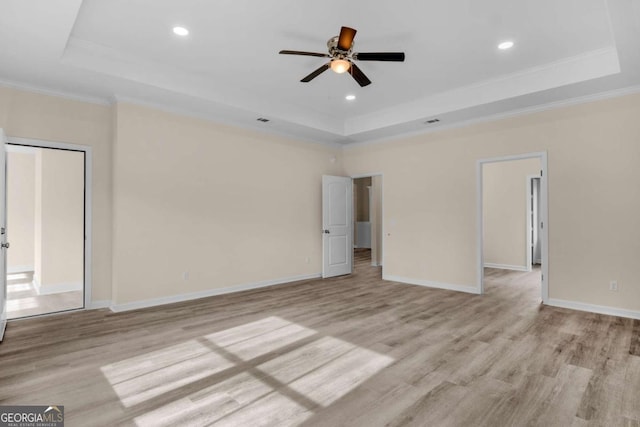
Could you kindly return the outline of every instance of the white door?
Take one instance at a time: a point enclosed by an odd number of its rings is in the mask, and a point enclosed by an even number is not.
[[[323,218],[323,269],[322,274],[323,278],[332,277],[352,273],[353,243],[353,183],[351,178],[324,175],[322,180]]]
[[[6,165],[5,136],[4,131],[0,128],[0,242],[1,246],[0,251],[0,341],[2,341],[6,325],[7,313],[7,287],[6,254],[9,244],[7,243],[6,224]]]

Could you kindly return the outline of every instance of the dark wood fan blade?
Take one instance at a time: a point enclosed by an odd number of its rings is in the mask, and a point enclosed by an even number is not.
[[[330,55],[323,53],[310,52],[302,51],[286,50],[282,50],[278,53],[280,54],[297,55],[307,56],[322,57],[330,57]]]
[[[367,86],[368,85],[372,83],[356,64],[352,63],[350,67],[349,72],[361,87]]]
[[[404,52],[376,52],[366,53],[360,52],[362,53],[354,53],[353,57],[358,60],[365,61],[387,61],[402,62],[405,60],[405,56]]]
[[[341,29],[338,41],[337,47],[343,51],[347,51],[352,48],[353,41],[357,31],[352,28],[343,26]]]
[[[301,82],[309,82],[330,68],[330,63],[327,63],[317,69],[302,79]]]

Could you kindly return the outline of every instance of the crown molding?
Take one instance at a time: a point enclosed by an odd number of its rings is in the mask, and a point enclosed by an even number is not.
[[[53,90],[35,86],[19,82],[1,79],[0,80],[0,86],[42,95],[57,97],[70,100],[105,106],[109,106],[111,103],[108,98],[104,98],[79,94],[66,91]]]
[[[221,117],[213,117],[208,113],[194,111],[184,108],[162,104],[116,94],[110,100],[111,105],[122,103],[144,107],[182,116],[203,120],[209,122],[241,129],[267,134],[272,136],[283,137],[291,141],[323,145],[335,149],[343,148],[343,144],[330,141],[323,141],[318,139],[301,137],[288,132],[270,128],[268,124],[256,125],[242,122],[238,120],[219,118]]]
[[[552,110],[593,102],[631,95],[640,93],[640,85],[636,85],[623,88],[587,95],[567,99],[505,112],[485,116],[430,128],[397,133],[395,135],[358,142],[349,143],[343,145],[343,150],[353,149],[365,146],[382,144],[421,135],[425,135],[448,130],[458,129],[478,124],[498,121]]]

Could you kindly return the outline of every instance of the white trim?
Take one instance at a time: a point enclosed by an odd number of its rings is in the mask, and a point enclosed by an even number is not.
[[[526,177],[527,183],[527,229],[526,233],[527,239],[527,261],[528,271],[533,271],[533,264],[542,264],[542,260],[540,259],[533,260],[533,242],[531,233],[534,226],[532,222],[531,213],[533,209],[532,197],[533,193],[533,184],[536,179],[540,180],[542,176],[538,175],[530,175]],[[538,202],[540,205],[540,199],[541,185],[539,185],[539,191],[537,194],[538,198]],[[537,222],[541,219],[536,215]],[[538,211],[540,210],[540,206],[538,204]]]
[[[85,180],[84,184],[85,190],[84,197],[85,201],[84,210],[85,241],[84,248],[84,298],[83,305],[85,308],[91,306],[92,290],[92,196],[93,190],[92,181],[93,173],[92,150],[92,146],[52,141],[7,136],[7,144],[15,144],[29,147],[42,148],[49,148],[79,151],[85,153]],[[34,278],[34,285],[36,284]]]
[[[550,306],[569,309],[589,312],[607,315],[616,316],[640,320],[640,311],[629,310],[606,306],[595,305],[586,303],[556,299],[549,299],[545,304]]]
[[[439,282],[429,281],[419,279],[415,279],[392,275],[382,275],[383,280],[426,287],[462,292],[474,294],[479,294],[478,290],[476,286],[472,286],[451,284]]]
[[[534,158],[539,158],[542,172],[540,187],[541,192],[540,197],[540,215],[539,219],[544,225],[541,231],[542,278],[541,294],[542,302],[546,304],[548,300],[549,291],[548,246],[548,230],[549,226],[548,221],[548,170],[547,151],[497,157],[477,160],[476,165],[476,225],[477,235],[476,239],[477,245],[476,252],[477,264],[477,293],[484,294],[484,276],[483,233],[484,224],[483,221],[483,164],[519,160]]]
[[[76,282],[58,283],[50,285],[44,285],[38,282],[34,278],[34,286],[38,295],[48,295],[66,292],[77,291],[82,291],[82,281]]]
[[[502,269],[518,271],[527,272],[531,271],[531,268],[527,268],[527,266],[510,265],[502,264],[489,263],[485,263],[483,267],[488,268]]]
[[[81,95],[65,91],[59,91],[47,89],[19,82],[0,79],[0,85],[13,89],[24,91],[32,93],[61,98],[69,100],[77,101],[105,106],[109,106],[111,103],[109,99],[105,98]]]
[[[112,300],[100,300],[98,301],[92,301],[86,308],[90,310],[99,309],[109,308],[112,304]]]
[[[110,309],[114,312],[119,312],[139,309],[174,303],[187,301],[214,296],[256,289],[294,282],[321,278],[321,272],[316,274],[296,276],[292,277],[262,281],[258,282],[238,285],[222,288],[211,289],[203,291],[195,292],[151,299],[120,304],[111,304]]]
[[[490,122],[587,103],[635,94],[640,92],[640,85],[635,85],[541,104],[478,117],[449,124],[442,123],[437,126],[423,129],[396,132],[392,135],[356,142],[348,142],[349,138],[357,137],[358,133],[350,134],[319,130],[342,140],[331,142],[311,137],[301,137],[295,131],[277,130],[266,128],[257,128],[253,123],[249,124],[236,120],[222,120],[214,118],[211,114],[196,112],[186,109],[155,102],[146,101],[132,97],[114,95],[107,98],[79,95],[72,92],[56,91],[23,83],[0,79],[0,86],[28,92],[99,105],[108,106],[118,102],[123,102],[153,108],[188,117],[204,119],[211,122],[238,127],[242,129],[249,129],[259,132],[288,138],[292,140],[324,145],[334,148],[345,149],[369,145],[379,144],[413,136],[466,127],[476,124]],[[422,122],[426,118],[422,118],[415,122]]]
[[[35,155],[37,150],[37,148],[29,146],[11,145],[5,145],[5,151],[8,153],[18,153],[22,154]]]
[[[12,274],[27,273],[34,272],[34,266],[14,266],[7,269],[7,275]]]
[[[533,205],[532,201],[533,189],[533,180],[532,182],[533,175],[529,175],[525,177],[525,193],[526,201],[525,224],[525,246],[526,264],[527,272],[532,271],[532,247],[533,243],[531,234],[533,225],[532,214]]]
[[[44,140],[29,138],[15,137],[7,136],[7,144],[11,144],[20,145],[38,148],[47,148],[60,149],[80,151],[85,151],[93,149],[91,146],[76,144],[61,142]]]
[[[478,124],[491,122],[559,109],[567,107],[640,93],[640,84],[628,87],[556,101],[507,111],[499,113],[482,116],[449,124],[441,123],[439,125],[422,129],[400,132],[388,136],[372,139],[365,141],[345,143],[342,150],[363,146],[374,145],[397,141],[400,139],[429,134],[437,132],[462,128]],[[423,122],[426,118],[415,121],[419,123]],[[351,134],[346,137],[354,137],[358,134]]]
[[[260,113],[247,110],[248,116],[242,119],[226,118],[211,112],[195,111],[175,105],[153,102],[132,97],[117,95],[117,94],[112,97],[111,105],[122,103],[157,110],[162,112],[205,121],[246,131],[252,131],[258,134],[264,134],[284,138],[292,142],[305,143],[317,145],[318,144],[336,149],[340,149],[345,145],[337,141],[329,141],[325,140],[320,137],[301,136],[295,131],[289,131],[277,128],[267,125],[257,125],[252,121],[254,116],[259,117]],[[286,118],[272,117],[270,120],[308,128],[316,131],[326,133],[328,137],[339,138],[344,138],[345,135],[331,131],[304,125],[294,122],[288,122]],[[225,108],[231,105],[222,104]]]
[[[532,251],[533,241],[532,236],[533,224],[532,215],[533,205],[532,201],[533,191],[533,179],[540,177],[532,174],[525,177],[526,192],[526,216],[525,225],[526,229],[525,233],[526,239],[526,261],[527,271],[532,271],[532,266],[533,262],[532,257]]]
[[[367,174],[368,173],[362,174],[350,175],[351,178],[354,179],[366,178],[376,176],[383,176],[383,173],[381,172],[375,172],[377,173],[373,173]]]

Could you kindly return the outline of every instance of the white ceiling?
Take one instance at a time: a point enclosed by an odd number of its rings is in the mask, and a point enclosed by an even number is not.
[[[7,84],[67,94],[107,102],[127,100],[314,141],[340,143],[362,142],[451,126],[498,115],[534,109],[604,93],[636,91],[640,85],[640,0],[494,0],[418,1],[345,1],[303,2],[293,0],[259,1],[151,0],[1,0],[0,5],[0,80]],[[326,52],[326,40],[338,34],[342,25],[357,28],[354,52],[405,51],[405,63],[359,62],[360,67],[374,83],[362,89],[348,74],[325,73],[307,84],[298,81],[328,60],[321,58],[279,55],[281,49]],[[178,24],[190,29],[189,37],[179,38],[170,30]],[[513,39],[515,47],[507,51],[497,50],[497,43]],[[425,126],[425,120],[437,117],[440,123]],[[347,93],[358,96],[354,102],[344,100]],[[270,118],[269,124],[255,122],[258,117]]]

